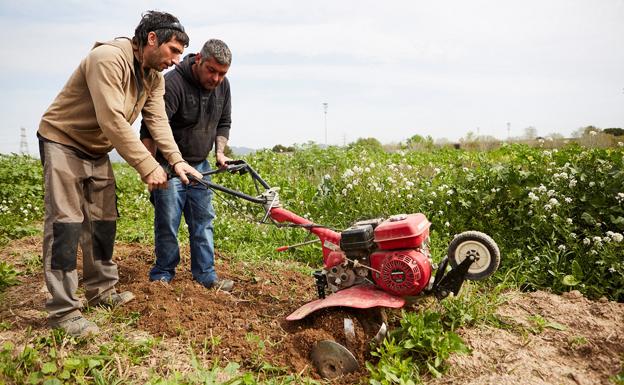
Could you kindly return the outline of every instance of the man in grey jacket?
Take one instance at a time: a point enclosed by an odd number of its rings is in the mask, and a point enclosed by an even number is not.
[[[166,92],[164,97],[166,109],[173,135],[185,161],[201,172],[211,170],[207,158],[214,145],[217,167],[224,167],[229,159],[224,153],[229,137],[231,122],[231,102],[229,82],[226,76],[232,61],[231,52],[225,43],[213,38],[205,43],[200,53],[188,55],[174,70],[165,75]],[[149,280],[169,282],[174,278],[180,255],[177,235],[183,212],[188,227],[191,255],[191,271],[194,279],[205,287],[231,291],[233,287],[233,281],[218,279],[214,266],[213,220],[215,215],[211,202],[212,191],[199,184],[184,184],[176,178],[169,180],[169,189],[152,191],[152,201],[154,205],[155,248],[156,260],[150,272]],[[167,165],[161,149],[157,148],[146,125],[142,123],[141,138],[147,149],[151,151],[162,164]]]

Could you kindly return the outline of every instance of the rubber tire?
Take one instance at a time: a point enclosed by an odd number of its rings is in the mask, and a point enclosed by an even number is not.
[[[500,252],[496,243],[491,237],[484,233],[476,231],[467,231],[456,235],[449,245],[447,255],[452,268],[456,268],[467,256],[468,252],[476,253],[479,259],[484,257],[488,259],[482,263],[475,261],[471,266],[466,276],[466,279],[473,280],[482,280],[487,278],[493,274],[498,269],[500,262]]]

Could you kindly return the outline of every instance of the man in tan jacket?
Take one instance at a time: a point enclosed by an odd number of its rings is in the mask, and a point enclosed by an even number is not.
[[[172,135],[164,105],[164,80],[161,71],[177,63],[189,39],[178,19],[168,13],[149,11],[143,15],[132,39],[120,38],[105,43],[97,43],[75,71],[43,116],[38,131],[45,186],[45,213],[43,250],[45,281],[52,298],[46,302],[50,326],[63,329],[72,336],[81,336],[98,333],[98,326],[82,317],[82,304],[75,294],[78,286],[77,263],[77,248],[79,243],[83,253],[83,278],[88,305],[118,306],[134,298],[131,292],[116,293],[115,286],[119,278],[116,264],[112,260],[117,214],[114,177],[108,154],[113,148],[138,172],[150,191],[167,187],[167,173],[141,143],[131,125],[140,113],[163,155],[183,182],[188,183],[187,172],[201,179],[201,174],[184,161]]]

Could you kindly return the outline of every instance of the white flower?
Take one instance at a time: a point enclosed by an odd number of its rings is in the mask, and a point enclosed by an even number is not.
[[[528,197],[532,200],[536,201],[539,200],[539,197],[535,194],[533,192],[529,192]]]
[[[614,241],[619,243],[623,241],[624,239],[624,235],[623,235],[619,233],[614,233],[611,237]]]
[[[615,273],[616,271],[617,270],[612,267],[611,267],[608,269],[609,273]]]
[[[618,147],[623,147],[624,145],[624,143],[623,142],[619,142],[617,143]]]
[[[343,179],[346,179],[353,176],[354,174],[354,172],[350,169],[346,169],[348,170],[345,170],[342,176]]]
[[[590,181],[589,183],[589,187],[594,187],[595,186],[595,182],[594,181]]]
[[[590,245],[591,241],[589,238],[584,238],[583,240],[583,244],[586,245]]]
[[[547,191],[547,189],[543,184],[539,184],[541,185],[537,188],[538,191],[542,193]]]
[[[434,191],[432,191],[431,194],[431,196],[436,197],[437,195],[438,194]]]
[[[555,195],[555,191],[551,189],[550,191],[549,189],[547,193],[548,197],[553,197],[551,196]]]
[[[570,237],[574,238],[575,239],[577,238],[577,234],[573,232],[571,234],[570,232]]]
[[[327,180],[331,179],[331,176],[329,174],[325,174],[327,175],[324,175],[324,179]]]
[[[558,248],[559,250],[564,251],[566,250],[566,246],[562,244],[563,245],[559,245]]]
[[[573,222],[572,218],[566,218],[566,223],[569,224],[573,224]]]
[[[575,187],[577,183],[576,179],[571,179],[569,183],[569,187],[571,188]]]
[[[549,202],[552,206],[556,206],[560,204],[559,203],[557,200],[558,199],[552,198],[549,201]]]
[[[427,202],[429,205],[433,205],[435,203],[433,201],[429,201]]]
[[[450,227],[450,223],[447,221],[446,223],[445,221],[445,226],[448,227]]]
[[[590,136],[596,136],[597,134],[597,132],[595,131],[591,131],[589,132]]]
[[[353,189],[353,185],[350,183],[346,185],[346,188],[349,189]]]
[[[346,196],[348,191],[345,187],[342,191],[342,195],[345,196]]]
[[[451,189],[447,191],[446,194],[449,195],[449,196],[454,194],[454,191]]]
[[[571,203],[573,201],[572,198],[568,197],[565,197],[564,200],[566,203]]]
[[[413,197],[413,195],[411,194],[407,194],[406,197],[408,199],[412,199]]]
[[[549,211],[553,208],[552,207],[550,204],[546,204],[545,206],[544,204],[544,209],[548,211]]]
[[[439,215],[443,215],[445,213],[443,211],[439,210],[438,213]]]
[[[450,201],[446,201],[446,202],[447,205],[451,205],[451,202]]]
[[[368,167],[365,167],[364,170],[367,174],[368,173],[372,170]]]

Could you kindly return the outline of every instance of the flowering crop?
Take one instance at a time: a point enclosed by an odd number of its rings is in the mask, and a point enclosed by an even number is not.
[[[305,146],[290,154],[260,151],[245,158],[271,186],[280,188],[280,200],[284,207],[319,224],[340,230],[350,226],[354,221],[404,213],[423,212],[431,222],[431,248],[436,261],[442,258],[453,235],[466,230],[484,231],[496,240],[502,252],[501,275],[527,289],[550,288],[558,292],[576,288],[593,297],[605,296],[624,301],[624,148],[606,149],[588,149],[573,145],[560,149],[545,150],[518,145],[509,145],[490,152],[472,152],[450,149],[439,149],[426,152],[404,151],[389,153],[364,146],[354,146],[347,148]],[[275,247],[307,240],[308,233],[299,229],[276,228],[255,223],[264,215],[261,206],[216,193],[215,243],[218,250],[242,258],[297,259],[316,267],[322,263],[318,246],[306,246],[293,253],[275,253]],[[4,239],[26,234],[42,217],[42,183],[39,162],[26,157],[8,156],[0,160],[11,165],[0,168],[0,217]],[[145,188],[134,171],[126,165],[115,165],[120,213],[118,240],[151,242],[153,238],[151,205]],[[246,176],[220,174],[212,178],[215,182],[255,195],[261,192]]]

